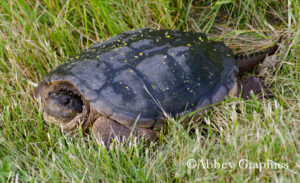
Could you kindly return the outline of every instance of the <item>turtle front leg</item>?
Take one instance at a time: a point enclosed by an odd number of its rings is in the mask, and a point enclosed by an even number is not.
[[[267,98],[271,98],[273,95],[271,91],[265,86],[264,81],[259,79],[255,77],[250,76],[243,79],[237,81],[238,87],[238,91],[241,91],[237,93],[239,95],[244,99],[249,99],[251,95],[251,92],[253,92],[256,96],[257,94],[259,99]],[[241,95],[240,93],[241,92]]]
[[[94,123],[92,128],[92,132],[98,143],[100,143],[100,139],[101,140],[107,145],[111,143],[113,139],[117,139],[121,141],[126,139],[130,136],[132,129],[131,127],[124,126],[114,121],[103,116],[97,119]],[[150,140],[154,139],[157,135],[157,132],[154,131],[149,129],[141,128],[135,128],[132,134],[140,138],[141,137],[145,137],[145,138]]]

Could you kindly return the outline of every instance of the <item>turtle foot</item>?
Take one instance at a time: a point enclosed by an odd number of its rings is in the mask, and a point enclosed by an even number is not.
[[[92,132],[98,143],[101,143],[102,140],[106,146],[109,146],[114,139],[116,139],[120,141],[123,141],[127,139],[131,134],[139,138],[143,137],[150,140],[154,139],[157,135],[158,134],[154,131],[149,129],[141,128],[136,128],[134,129],[130,127],[124,126],[112,120],[102,116],[103,117],[100,117],[95,121],[93,125]]]
[[[241,92],[241,97],[244,99],[249,99],[251,96],[251,92],[252,92],[256,95],[258,95],[258,99],[271,98],[273,97],[273,93],[268,89],[264,83],[264,81],[259,79],[256,77],[249,76],[244,79],[240,80],[238,80],[238,85]]]

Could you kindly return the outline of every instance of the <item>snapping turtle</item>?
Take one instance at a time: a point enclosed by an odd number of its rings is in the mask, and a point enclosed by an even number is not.
[[[256,94],[260,93],[264,87],[263,82],[251,76],[243,80],[238,80],[238,76],[254,68],[257,64],[262,62],[266,56],[274,53],[277,48],[276,44],[264,52],[247,55],[235,56],[230,48],[226,47],[222,42],[209,41],[204,33],[175,31],[164,29],[157,30],[146,28],[123,33],[90,47],[83,53],[58,66],[45,77],[35,89],[35,95],[41,97],[43,106],[43,116],[46,121],[59,124],[61,128],[67,131],[81,125],[83,132],[90,126],[95,137],[108,143],[114,138],[126,138],[132,133],[138,136],[144,136],[152,140],[156,135],[155,129],[163,125],[162,119],[166,113],[172,116],[184,114],[223,100],[227,95],[248,97],[251,90]],[[244,91],[240,94],[242,86]]]

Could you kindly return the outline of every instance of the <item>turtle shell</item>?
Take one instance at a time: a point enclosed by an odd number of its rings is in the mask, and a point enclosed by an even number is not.
[[[72,83],[89,102],[91,106],[99,113],[108,117],[122,124],[131,125],[138,119],[137,126],[142,127],[153,127],[160,124],[156,124],[166,113],[173,116],[185,112],[189,112],[214,103],[221,101],[233,87],[236,82],[238,68],[232,51],[221,42],[209,41],[204,33],[175,31],[164,29],[156,30],[147,28],[126,32],[118,35],[90,47],[84,52],[65,63],[58,66],[44,78],[44,82],[49,83],[60,81]]]

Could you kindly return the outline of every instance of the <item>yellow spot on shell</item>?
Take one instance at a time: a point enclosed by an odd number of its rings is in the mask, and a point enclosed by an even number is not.
[[[77,59],[79,59],[79,56],[74,57]]]
[[[128,45],[126,44],[128,43],[124,42],[124,46]]]
[[[124,87],[128,90],[129,90],[129,87],[128,86]]]
[[[184,54],[183,54],[180,56],[184,57]]]
[[[192,45],[188,43],[187,46],[190,47]]]
[[[153,90],[155,87],[153,84],[152,86]]]
[[[198,37],[199,40],[203,42],[204,40],[203,41],[202,37]]]
[[[141,52],[138,54],[141,56],[144,54]]]
[[[133,72],[133,70],[130,70],[130,72]]]
[[[172,36],[168,35],[165,37],[169,38]]]
[[[126,63],[127,63],[127,59],[123,61],[125,62]]]
[[[162,60],[162,64],[165,64],[167,62],[163,61]]]
[[[173,56],[176,54],[172,53],[170,54]]]
[[[135,55],[134,58],[138,58],[139,57]]]

